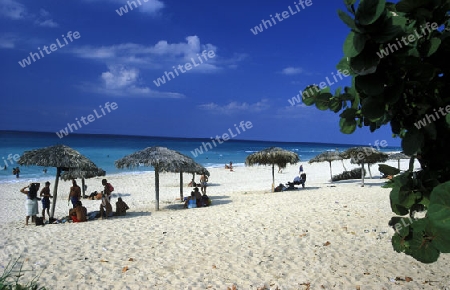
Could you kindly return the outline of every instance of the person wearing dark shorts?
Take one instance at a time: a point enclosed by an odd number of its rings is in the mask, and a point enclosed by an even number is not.
[[[42,198],[41,203],[42,201],[42,216],[45,221],[45,212],[47,209],[47,214],[49,218],[50,216],[49,212],[50,206],[50,198],[52,198],[52,196],[50,194],[50,182],[46,181],[45,185],[44,189],[43,187],[40,193],[40,197]]]

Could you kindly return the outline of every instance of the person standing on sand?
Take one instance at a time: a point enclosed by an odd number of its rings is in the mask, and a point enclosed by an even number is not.
[[[207,175],[204,173],[203,173],[200,178],[200,187],[202,194],[206,194],[206,190],[208,179]]]
[[[40,185],[39,183],[32,183],[28,186],[23,187],[20,191],[21,192],[27,195],[27,199],[25,204],[26,210],[26,225],[28,225],[29,219],[31,215],[32,219],[32,222],[35,222],[38,211],[37,195]],[[27,191],[24,189],[28,189]]]
[[[300,176],[303,172],[303,165],[300,165],[299,170],[299,174]]]
[[[50,208],[50,198],[52,198],[52,196],[50,194],[50,190],[49,185],[50,187],[50,183],[48,180],[45,184],[45,185],[44,189],[43,187],[40,193],[40,197],[42,197],[42,216],[45,221],[45,210],[47,210],[47,213],[50,218],[49,210]]]
[[[77,204],[77,202],[81,200],[81,189],[77,184],[75,179],[72,180],[73,185],[70,189],[70,191],[68,199],[68,205],[70,201],[71,203],[72,201],[73,208],[75,208]]]
[[[102,201],[100,205],[100,218],[103,219],[104,213],[106,217],[105,218],[111,217],[113,213],[112,211],[112,207],[110,203],[109,199],[106,194],[103,193],[102,196]]]

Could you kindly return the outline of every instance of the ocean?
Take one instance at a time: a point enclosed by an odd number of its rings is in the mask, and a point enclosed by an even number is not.
[[[132,169],[116,169],[114,161],[134,152],[152,146],[161,146],[176,150],[192,158],[197,162],[206,167],[222,167],[232,161],[234,166],[244,166],[246,157],[250,154],[272,146],[279,147],[296,152],[300,157],[301,162],[306,162],[323,151],[336,149],[343,151],[348,148],[359,145],[344,144],[306,143],[261,141],[231,140],[213,143],[210,139],[196,139],[138,136],[104,135],[71,134],[61,139],[54,133],[0,131],[0,169],[0,183],[31,181],[48,177],[51,182],[56,173],[56,169],[36,166],[20,166],[14,161],[26,151],[59,144],[63,144],[71,147],[92,160],[98,166],[105,170],[107,174],[139,172],[154,170],[150,167],[140,167]],[[18,180],[12,173],[12,169],[19,166],[21,173]],[[397,147],[380,147],[381,151],[402,151]],[[43,169],[48,169],[45,174]]]

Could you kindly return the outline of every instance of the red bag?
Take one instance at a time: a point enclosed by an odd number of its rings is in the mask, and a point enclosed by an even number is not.
[[[114,191],[114,187],[109,183],[107,183],[108,188],[110,193],[112,193]]]

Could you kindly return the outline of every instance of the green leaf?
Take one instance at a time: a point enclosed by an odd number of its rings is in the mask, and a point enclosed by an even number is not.
[[[371,121],[374,122],[378,120],[383,117],[386,112],[385,108],[385,104],[381,98],[370,97],[363,100],[362,105],[361,111],[363,115]]]
[[[342,107],[342,102],[338,97],[334,97],[330,99],[329,105],[329,109],[336,113],[340,111]]]
[[[403,151],[405,154],[410,156],[415,155],[420,148],[421,148],[424,138],[423,134],[418,130],[414,129],[412,129],[407,132],[402,140],[401,144]]]
[[[352,5],[357,1],[355,0],[344,0],[345,4],[345,5],[350,6],[348,5]]]
[[[366,49],[355,57],[350,58],[350,67],[353,72],[360,75],[364,75],[371,74],[375,72],[380,61],[380,59],[374,51]]]
[[[339,9],[338,11],[338,15],[341,20],[350,28],[353,30],[358,31],[360,30],[356,27],[355,21],[353,19],[353,18],[343,11]]]
[[[426,55],[429,57],[430,56],[434,54],[438,49],[441,43],[441,39],[434,37],[435,38],[431,38],[428,45],[428,51]]]
[[[407,20],[405,17],[398,15],[394,16],[388,16],[384,22],[382,27],[381,27],[379,32],[373,34],[371,37],[375,42],[380,44],[391,43],[395,43],[397,39],[394,39],[404,32],[404,28],[406,24]]]
[[[447,114],[446,117],[446,121],[449,126],[450,124],[450,114]]]
[[[344,55],[349,57],[353,57],[359,54],[364,48],[366,40],[364,35],[360,33],[350,32],[347,37],[344,43],[343,49]]]
[[[405,243],[403,237],[402,237],[397,233],[396,232],[392,238],[391,242],[395,251],[399,253],[405,252],[406,248]]]
[[[356,115],[357,110],[352,108],[348,108],[344,110],[339,116],[342,118],[350,119],[354,119]]]
[[[320,110],[328,110],[330,101],[331,97],[332,99],[332,94],[330,93],[321,93],[316,99],[315,103],[317,108]]]
[[[439,250],[434,247],[434,242],[428,238],[427,234],[424,230],[427,222],[424,218],[413,223],[410,227],[412,230],[412,238],[410,238],[406,244],[406,248],[405,253],[412,256],[414,258],[423,263],[431,263],[436,262],[440,254]]]
[[[386,4],[385,0],[361,0],[358,7],[355,18],[357,22],[361,24],[362,25],[369,25],[373,23],[380,17],[383,12],[385,8],[385,4]]]
[[[353,133],[356,129],[357,124],[355,120],[353,119],[348,119],[342,118],[340,121],[340,131],[345,134],[349,134]]]
[[[396,10],[399,12],[410,13],[412,12],[419,7],[428,3],[429,0],[402,0],[396,4]]]
[[[346,57],[343,57],[337,65],[336,68],[341,71],[343,72],[348,71],[351,75],[352,71],[350,67],[350,58]]]
[[[370,75],[357,76],[355,79],[355,83],[357,90],[364,93],[369,96],[376,96],[381,95],[384,91],[385,86],[384,85],[384,79],[378,74],[368,74]]]
[[[304,104],[308,106],[310,106],[314,104],[316,99],[319,94],[320,90],[319,90],[318,86],[314,85],[308,85],[302,92],[302,99]]]
[[[450,180],[435,187],[431,193],[430,202],[427,213],[430,223],[433,229],[433,237],[434,235],[433,243],[437,249],[444,253],[450,253]]]

